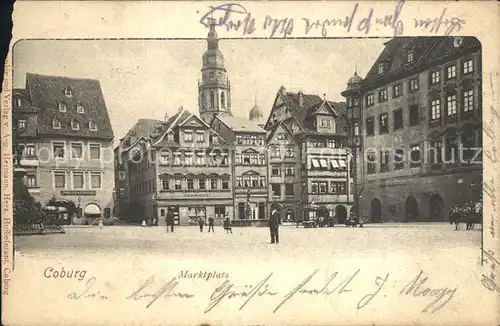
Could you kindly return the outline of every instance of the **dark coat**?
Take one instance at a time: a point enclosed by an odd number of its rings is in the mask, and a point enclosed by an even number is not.
[[[173,225],[174,223],[174,216],[172,212],[168,212],[166,216],[166,221],[167,225]]]
[[[199,226],[204,226],[205,222],[204,223],[204,219],[200,218],[199,217],[198,222]]]
[[[281,224],[280,217],[280,213],[277,211],[273,213],[275,214],[271,214],[269,221],[269,227],[279,227],[280,222]]]
[[[208,222],[209,226],[213,226],[214,224],[214,220],[211,216],[208,220]]]

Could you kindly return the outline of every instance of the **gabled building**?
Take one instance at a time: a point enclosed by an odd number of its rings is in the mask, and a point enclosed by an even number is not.
[[[348,108],[352,113],[352,130],[357,130],[361,137],[361,154],[359,160],[357,181],[359,192],[360,215],[370,217],[372,222],[397,221],[444,221],[451,206],[471,200],[479,200],[482,190],[482,105],[481,44],[477,39],[470,37],[409,37],[390,40],[363,80],[358,75],[351,78],[343,95],[347,98]]]
[[[269,193],[270,201],[278,204],[282,212],[282,218],[286,220],[290,216],[299,221],[315,218],[335,218],[342,223],[348,215],[353,203],[350,191],[352,179],[350,175],[350,161],[347,149],[344,145],[347,137],[346,128],[344,103],[337,103],[326,100],[317,95],[287,92],[285,88],[281,87],[277,94],[265,127],[268,132],[270,175],[271,189]],[[296,169],[293,177],[285,175],[287,167],[290,175],[292,164]],[[292,187],[288,184],[293,180],[294,184],[292,197]],[[284,170],[285,178],[281,177]]]
[[[225,216],[232,217],[233,210],[231,165],[230,148],[223,139],[215,132],[199,117],[182,108],[175,115],[157,124],[153,133],[148,137],[141,137],[121,156],[125,157],[124,163],[128,172],[128,205],[130,214],[127,219],[133,222],[157,218],[160,224],[164,224],[167,210],[171,209],[174,213],[175,223],[179,225],[195,225],[201,217],[206,221],[211,215],[219,225]]]
[[[81,208],[84,215],[109,217],[112,213],[113,203],[112,199],[114,178],[112,141],[114,137],[106,105],[100,84],[98,80],[44,75],[27,73],[25,89],[18,89],[13,92],[14,122],[25,131],[18,140],[24,149],[21,164],[29,170],[25,180],[29,191],[42,205],[46,205],[53,197],[58,201],[72,201]]]
[[[234,209],[234,215],[236,219],[256,220],[268,218],[267,211],[267,165],[265,137],[266,137],[266,131],[254,122],[242,117],[224,116],[216,115],[211,124],[212,128],[224,139],[231,145],[233,158],[232,173],[234,180],[233,189],[234,201],[233,205]]]

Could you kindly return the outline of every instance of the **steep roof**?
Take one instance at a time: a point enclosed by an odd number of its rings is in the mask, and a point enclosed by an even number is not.
[[[110,120],[99,81],[94,79],[72,78],[67,77],[43,75],[28,73],[26,76],[26,86],[29,91],[30,98],[34,108],[38,110],[39,114],[38,123],[38,134],[45,135],[74,136],[98,139],[105,139],[110,140],[114,138]],[[79,121],[80,127],[78,131],[71,128],[71,120]],[[61,129],[53,129],[53,119],[58,119],[61,123]],[[97,131],[91,131],[89,125],[89,121],[93,121],[97,126]],[[66,112],[60,112],[58,107],[59,103],[65,103],[66,107]],[[84,113],[78,113],[76,107],[78,103],[84,106]],[[65,91],[68,87],[71,91],[71,96],[66,96]]]
[[[428,69],[430,66],[438,64],[443,61],[451,60],[456,57],[464,54],[468,52],[475,51],[481,47],[480,41],[473,37],[400,37],[392,39],[385,43],[384,49],[367,74],[363,82],[364,87],[373,84],[383,83],[390,78],[395,79],[404,74],[411,74]],[[407,62],[407,55],[409,51],[413,51],[415,59],[411,62]],[[378,68],[380,63],[384,63],[384,74],[378,74]]]
[[[156,129],[158,125],[163,122],[156,119],[139,119],[121,140],[118,146],[123,146],[125,147],[135,143],[139,138],[143,137],[147,138],[151,136]]]
[[[217,116],[218,119],[228,127],[235,132],[246,132],[261,133],[265,133],[266,131],[254,121],[250,121],[248,118],[229,116],[223,115],[225,116]]]

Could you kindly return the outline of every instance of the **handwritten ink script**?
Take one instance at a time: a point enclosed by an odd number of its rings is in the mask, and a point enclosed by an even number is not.
[[[139,282],[139,286],[128,292],[122,299],[138,303],[147,309],[156,306],[162,307],[169,300],[189,300],[194,298],[206,302],[203,312],[208,313],[216,309],[227,309],[227,305],[234,306],[239,310],[250,309],[262,309],[262,300],[266,300],[266,306],[270,313],[278,313],[288,304],[293,301],[300,301],[309,298],[327,299],[331,303],[330,297],[341,302],[346,297],[353,298],[355,303],[353,309],[360,310],[390,295],[395,296],[402,296],[416,300],[416,304],[423,306],[422,313],[433,313],[445,307],[455,296],[458,288],[434,283],[422,270],[414,277],[398,284],[392,279],[391,286],[387,286],[390,280],[390,272],[382,275],[368,277],[369,285],[360,282],[367,280],[360,269],[344,274],[337,272],[325,273],[318,269],[306,275],[297,277],[297,282],[283,288],[281,278],[271,273],[262,278],[242,283],[237,283],[230,278],[222,280],[215,279],[203,282],[217,283],[215,287],[209,284],[209,289],[195,294],[183,289],[183,284],[191,284],[197,280],[174,277],[165,281],[158,280],[156,276],[151,276],[144,281]],[[69,293],[66,297],[71,300],[113,300],[113,294],[100,289],[96,277],[91,277],[80,285],[80,289]]]
[[[357,32],[366,35],[370,34],[373,30],[380,31],[388,30],[395,36],[400,36],[407,32],[423,31],[433,35],[438,35],[442,34],[449,35],[460,31],[466,22],[463,18],[450,16],[446,8],[434,16],[414,16],[406,21],[401,18],[406,0],[398,0],[391,12],[378,12],[368,5],[356,3],[345,15],[340,14],[324,19],[320,19],[306,16],[298,18],[279,16],[266,15],[262,17],[256,17],[240,3],[227,3],[216,6],[211,6],[209,11],[202,15],[200,23],[207,27],[211,25],[224,26],[227,31],[239,33],[243,36],[250,35],[259,29],[268,32],[270,38],[281,37],[285,38],[294,36],[294,33],[300,36],[304,35],[328,37],[334,31],[350,33]],[[415,10],[411,15],[417,15]]]

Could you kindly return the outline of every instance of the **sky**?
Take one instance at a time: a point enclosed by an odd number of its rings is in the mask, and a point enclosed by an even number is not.
[[[59,76],[96,79],[100,81],[115,137],[119,140],[141,118],[162,119],[167,115],[171,116],[182,106],[193,113],[198,113],[198,81],[201,77],[202,56],[206,48],[206,40],[22,40],[14,45],[13,60],[14,88],[24,88],[26,73],[34,73]],[[219,48],[224,55],[227,72],[231,85],[232,115],[247,117],[250,109],[257,103],[267,118],[278,90],[282,85],[289,91],[321,95],[332,101],[345,101],[340,94],[345,88],[347,80],[353,75],[356,65],[359,76],[364,77],[380,54],[387,39],[220,39]]]

